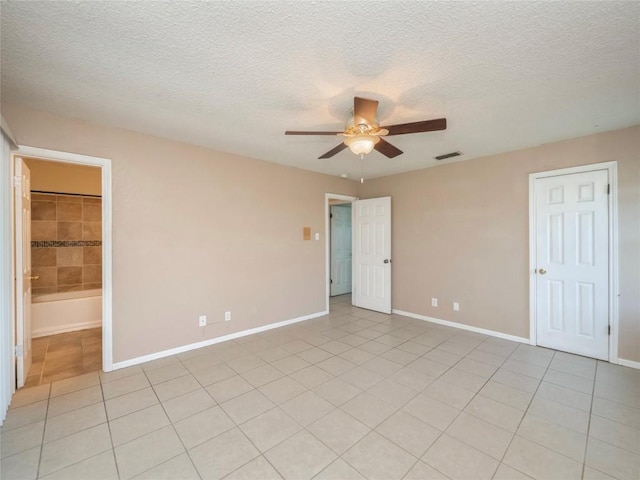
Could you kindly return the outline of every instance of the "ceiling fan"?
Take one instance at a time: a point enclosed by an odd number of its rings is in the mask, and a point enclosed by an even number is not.
[[[330,131],[286,131],[284,135],[337,135],[346,137],[342,143],[319,157],[320,160],[332,157],[348,147],[355,154],[363,157],[374,149],[378,151],[389,158],[393,158],[403,153],[402,151],[388,142],[382,137],[386,136],[435,131],[446,129],[446,120],[445,118],[379,127],[376,116],[379,102],[377,101],[358,97],[354,97],[353,118],[348,122],[344,132]]]

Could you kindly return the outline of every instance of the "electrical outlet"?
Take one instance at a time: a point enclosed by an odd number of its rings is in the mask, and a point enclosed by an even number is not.
[[[231,319],[231,311],[226,311],[225,314],[225,321],[230,321]]]
[[[457,302],[453,302],[453,310],[455,311],[459,311],[460,309],[459,303]]]
[[[206,326],[207,324],[207,319],[206,315],[200,315],[199,318],[199,326],[202,327]]]
[[[437,307],[438,305],[438,299],[436,298],[432,298],[431,301],[431,306],[433,307]]]

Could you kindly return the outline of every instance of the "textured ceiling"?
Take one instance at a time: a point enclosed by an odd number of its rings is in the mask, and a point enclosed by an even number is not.
[[[19,103],[49,112],[179,140],[260,159],[336,175],[347,173],[353,178],[381,176],[435,165],[434,155],[461,150],[461,161],[640,123],[640,2],[488,2],[323,2],[319,1],[137,2],[1,2],[1,82],[3,102]],[[341,130],[348,119],[354,95],[380,100],[379,117],[381,125],[447,117],[447,131],[390,137],[390,141],[406,153],[391,160],[374,151],[362,161],[347,150],[326,161],[316,159],[341,141],[333,137],[284,137],[284,130]]]

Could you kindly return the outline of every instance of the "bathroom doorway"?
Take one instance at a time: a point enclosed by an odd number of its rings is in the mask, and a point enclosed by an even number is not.
[[[17,199],[16,223],[16,246],[16,271],[22,278],[17,279],[16,349],[19,354],[17,361],[17,386],[35,386],[99,370],[111,371],[111,334],[110,175],[110,162],[105,159],[21,147],[18,154],[14,155],[17,173],[21,175],[21,184],[29,184],[29,192],[22,188],[21,199]],[[26,202],[30,206],[28,214],[23,206]]]
[[[350,297],[351,287],[351,274],[347,280],[343,272],[347,268],[351,270],[349,273],[352,274],[352,266],[350,260],[346,261],[349,258],[351,249],[344,246],[345,241],[351,243],[352,235],[352,229],[351,222],[349,222],[348,233],[345,229],[347,224],[340,226],[341,234],[334,237],[334,233],[336,233],[336,225],[332,223],[332,209],[337,206],[346,209],[339,212],[345,214],[340,216],[342,219],[340,223],[344,223],[344,217],[347,214],[351,217],[351,203],[359,198],[356,197],[338,194],[325,193],[325,257],[326,261],[325,266],[326,288],[326,311],[329,312],[331,303],[330,298],[339,296],[338,289],[332,289],[332,281],[334,276],[341,275],[340,279],[346,280],[349,284],[341,286],[343,290],[342,295]],[[340,244],[340,253],[338,256],[340,260],[340,266],[335,260],[336,249],[335,240]],[[337,239],[339,235],[342,239]],[[342,273],[338,273],[339,269]]]
[[[352,293],[352,218],[351,203],[330,205],[330,297]]]

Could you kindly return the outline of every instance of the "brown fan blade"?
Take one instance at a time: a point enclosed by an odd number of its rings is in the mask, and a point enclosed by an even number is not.
[[[376,118],[378,105],[378,101],[371,100],[358,97],[354,97],[354,125],[359,125],[363,123],[371,126],[376,123]]]
[[[344,132],[338,131],[334,132],[322,131],[285,131],[285,135],[337,135]]]
[[[337,146],[331,150],[322,155],[323,156],[317,157],[320,159],[324,159],[332,157],[343,150],[348,146],[343,143],[342,143]]]
[[[446,118],[439,118],[441,119],[428,120],[424,121],[401,124],[382,127],[387,129],[389,131],[388,135],[394,135],[415,133],[445,130],[447,126]]]
[[[380,138],[379,142],[375,144],[374,148],[381,153],[389,158],[393,158],[403,153],[402,151],[388,142],[384,138]]]

